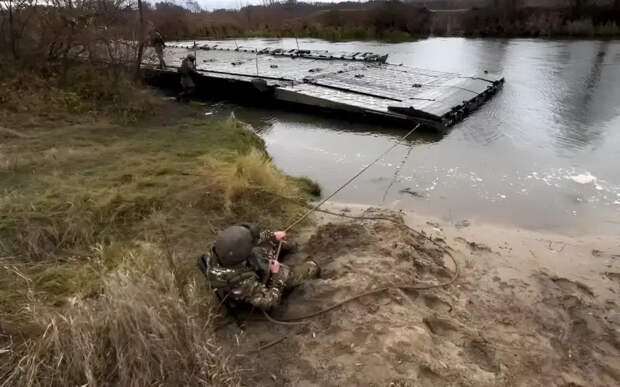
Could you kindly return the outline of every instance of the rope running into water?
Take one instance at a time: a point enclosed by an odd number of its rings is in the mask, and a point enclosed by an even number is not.
[[[317,211],[322,205],[333,197],[346,187],[367,170],[379,161],[392,150],[421,126],[419,122],[407,133],[383,152],[373,161],[363,168],[323,200],[310,209],[298,219],[290,224],[284,231],[287,232],[300,223],[315,211]],[[279,258],[283,242],[279,241],[275,257],[276,262]],[[263,313],[267,319],[272,319],[264,310]],[[264,283],[268,282],[268,276],[264,279]]]
[[[380,160],[388,153],[392,150],[419,128],[421,124],[419,122],[416,126],[403,136],[396,142],[388,148],[373,161],[363,168],[357,173],[348,180],[332,193],[312,208],[310,209],[302,216],[297,220],[290,224],[284,231],[287,232],[300,223],[312,213],[337,194],[351,183],[358,177],[375,164]]]
[[[368,169],[375,164],[405,139],[413,133],[421,124],[417,125],[386,150],[372,162],[363,168],[331,194],[310,209],[298,219],[289,225],[284,231],[288,232],[314,212],[320,212],[335,216],[358,220],[379,220],[388,221],[405,228],[429,241],[451,258],[454,266],[454,273],[450,280],[444,283],[421,285],[413,285],[387,286],[367,291],[344,300],[321,310],[303,315],[281,319],[275,319],[265,311],[262,311],[266,319],[272,323],[284,325],[296,325],[310,323],[302,320],[306,320],[328,312],[346,304],[367,296],[384,292],[390,289],[413,290],[425,290],[448,286],[455,282],[459,275],[459,267],[457,262],[451,253],[444,247],[440,245],[432,239],[403,223],[391,218],[383,216],[354,216],[342,214],[320,209],[320,207],[342,190]],[[275,256],[278,260],[282,245],[280,241]],[[296,204],[308,207],[307,205],[292,201]],[[292,200],[290,198],[282,197],[288,200]]]
[[[392,150],[419,128],[422,124],[418,123],[407,133],[383,152],[374,160],[359,171],[344,183],[337,189],[308,211],[295,221],[290,224],[284,231],[287,232],[300,223],[311,214],[316,211],[325,203],[345,188],[357,178],[388,154]],[[275,260],[278,261],[283,242],[279,240],[279,242],[275,256]],[[271,317],[267,312],[263,311],[263,313],[267,319],[275,323],[277,321]],[[285,322],[281,321],[280,323],[288,325],[295,325],[299,323],[286,324]],[[268,279],[266,276],[264,283],[266,283]]]

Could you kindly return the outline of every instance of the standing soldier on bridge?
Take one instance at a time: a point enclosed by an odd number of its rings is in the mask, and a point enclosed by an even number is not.
[[[165,49],[165,43],[163,38],[159,31],[155,30],[152,35],[151,39],[151,43],[154,48],[159,61],[159,68],[163,70],[166,66],[164,59],[163,52],[164,47]]]

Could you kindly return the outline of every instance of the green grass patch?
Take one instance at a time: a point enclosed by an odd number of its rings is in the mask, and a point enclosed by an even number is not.
[[[74,65],[62,74],[60,69],[49,67],[45,73],[18,71],[10,69],[0,75],[0,107],[0,121],[3,125],[29,129],[35,127],[49,127],[50,123],[65,124],[69,123],[80,124],[84,122],[91,122],[94,118],[110,120],[122,124],[135,124],[152,115],[154,111],[162,108],[162,102],[151,93],[135,84],[128,73],[107,68],[82,65]],[[0,129],[0,139],[4,135]]]
[[[210,299],[210,293],[199,285],[204,283],[196,263],[198,255],[208,250],[218,230],[234,222],[247,221],[274,229],[283,227],[304,210],[279,196],[302,200],[320,192],[318,186],[306,179],[295,179],[284,176],[274,167],[265,151],[263,142],[250,127],[234,118],[203,118],[199,109],[170,103],[160,107],[164,114],[130,126],[106,119],[93,118],[76,123],[79,113],[63,113],[72,117],[68,120],[38,121],[37,125],[10,124],[23,112],[3,110],[1,114],[11,117],[6,128],[2,128],[0,148],[0,321],[0,349],[10,350],[6,367],[0,367],[0,379],[10,378],[18,385],[31,383],[33,375],[54,380],[57,385],[80,385],[97,380],[115,384],[197,384],[191,363],[212,355],[209,348],[198,348],[195,354],[184,359],[190,363],[158,375],[158,362],[182,360],[163,357],[144,360],[138,352],[127,351],[132,346],[149,351],[171,352],[162,348],[180,348],[185,344],[173,338],[150,345],[132,336],[141,337],[138,328],[156,334],[173,329],[166,324],[181,324],[177,328],[189,337],[204,338],[197,321],[181,317],[210,319],[208,310],[199,309],[196,304]],[[118,374],[105,359],[108,353],[117,353],[128,369],[149,369],[148,373],[139,375]],[[135,320],[124,320],[131,303],[140,314]],[[122,338],[111,335],[119,324],[126,328]],[[79,357],[85,351],[103,364]],[[79,335],[75,345],[82,348],[73,347],[67,336]],[[158,299],[163,300],[161,305],[142,305]],[[29,360],[20,372],[14,365]],[[116,288],[145,295],[119,293]],[[227,379],[232,374],[219,370]],[[211,366],[223,365],[211,359]]]
[[[298,177],[293,179],[301,188],[303,192],[306,192],[315,198],[319,198],[322,194],[322,190],[319,184],[307,177]]]

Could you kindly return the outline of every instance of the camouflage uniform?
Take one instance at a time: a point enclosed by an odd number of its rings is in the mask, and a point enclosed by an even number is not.
[[[162,36],[161,35],[158,31],[155,31],[151,39],[151,43],[154,48],[159,61],[159,67],[163,69],[163,68],[167,67],[166,66],[163,55],[163,50],[165,47],[165,43]]]
[[[246,302],[259,309],[268,310],[279,304],[283,291],[300,285],[304,280],[318,276],[318,270],[316,263],[310,261],[291,266],[281,264],[280,272],[275,274],[269,274],[269,260],[274,259],[278,244],[273,233],[265,230],[260,235],[250,256],[242,262],[233,266],[221,265],[213,248],[210,254],[203,256],[207,262],[206,276],[211,286],[215,289],[221,291],[222,296],[233,300]],[[266,284],[264,280],[266,275],[270,276]],[[286,250],[283,245],[282,253]]]
[[[193,93],[195,88],[195,84],[192,78],[193,75],[197,74],[196,69],[195,58],[193,54],[189,54],[186,58],[183,59],[181,66],[178,71],[181,75],[180,82],[181,80],[182,91],[177,97],[178,100],[189,100],[189,98]]]

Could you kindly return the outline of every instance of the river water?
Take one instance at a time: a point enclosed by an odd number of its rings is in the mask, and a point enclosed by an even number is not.
[[[454,221],[489,222],[570,233],[620,233],[620,41],[573,41],[431,38],[419,41],[395,44],[373,42],[330,43],[311,39],[299,39],[301,48],[341,51],[367,51],[390,54],[388,61],[417,67],[468,74],[487,71],[503,74],[506,79],[505,87],[487,104],[443,136],[417,132],[408,143],[400,145],[333,200],[401,208]],[[360,123],[304,114],[239,107],[235,109],[238,118],[251,122],[260,131],[277,166],[287,174],[310,177],[320,183],[325,193],[330,192],[372,160],[404,134],[406,129]],[[296,39],[250,39],[236,42],[240,45],[296,48]]]

